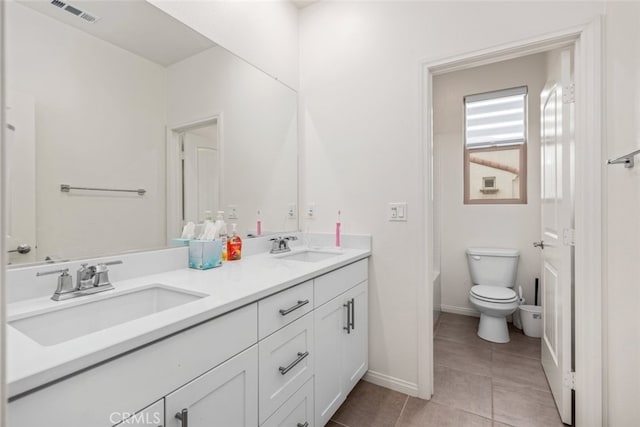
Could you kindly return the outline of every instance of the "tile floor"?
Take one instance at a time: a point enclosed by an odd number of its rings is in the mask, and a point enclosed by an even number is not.
[[[563,426],[558,414],[540,363],[540,339],[530,338],[517,329],[511,328],[511,342],[507,344],[495,344],[482,340],[476,334],[479,318],[442,313],[436,323],[434,347],[435,394],[429,402],[362,381],[354,389],[329,423],[327,427],[411,427],[430,426],[441,427],[456,426],[503,427],[507,426],[524,427],[540,426],[545,427]]]

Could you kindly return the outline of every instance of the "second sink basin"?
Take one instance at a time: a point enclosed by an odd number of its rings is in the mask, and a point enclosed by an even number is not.
[[[337,256],[341,254],[341,253],[337,251],[305,249],[305,250],[296,251],[282,255],[278,256],[279,258],[287,260],[301,261],[306,262],[317,262],[325,260],[329,258]]]
[[[197,300],[207,295],[187,291],[160,284],[154,284],[129,292],[118,293],[108,296],[91,296],[81,303],[34,314],[23,315],[9,320],[8,324],[41,345],[48,346],[54,345],[137,319]]]

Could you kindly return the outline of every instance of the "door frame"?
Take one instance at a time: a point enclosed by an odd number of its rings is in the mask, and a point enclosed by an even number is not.
[[[167,172],[166,179],[166,238],[168,246],[172,238],[178,238],[182,232],[182,227],[180,223],[182,219],[182,194],[180,161],[181,159],[181,154],[179,146],[179,134],[187,130],[209,125],[215,123],[217,132],[217,143],[218,157],[220,165],[224,165],[223,113],[219,112],[208,116],[183,123],[167,126],[166,133],[166,168]],[[224,197],[224,174],[221,170],[219,184],[219,196],[220,204],[223,205]]]
[[[582,144],[576,144],[575,161],[575,218],[576,222],[575,275],[575,292],[574,327],[576,384],[574,425],[589,425],[595,420],[602,420],[606,410],[603,394],[602,324],[603,320],[603,251],[602,246],[604,230],[602,207],[604,196],[604,154],[605,142],[603,132],[603,18],[599,17],[588,24],[507,44],[437,60],[425,60],[421,64],[423,119],[423,182],[424,194],[423,249],[426,259],[417,291],[418,304],[418,398],[430,399],[433,393],[433,276],[434,272],[433,257],[433,142],[433,76],[551,50],[571,44],[575,44],[575,90],[576,108],[575,139]]]

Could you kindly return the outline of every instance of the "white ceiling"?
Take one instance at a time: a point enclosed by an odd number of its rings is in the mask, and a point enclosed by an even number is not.
[[[64,10],[50,4],[50,0],[18,0],[19,3],[131,52],[163,66],[167,66],[192,56],[215,45],[215,43],[171,17],[154,6],[143,0],[123,0],[119,1],[107,0],[61,0],[66,3],[101,18],[98,22],[90,23]]]

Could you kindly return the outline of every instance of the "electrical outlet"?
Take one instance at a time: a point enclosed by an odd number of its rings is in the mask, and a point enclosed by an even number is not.
[[[237,209],[237,205],[229,205],[228,208],[228,219],[232,220],[236,220],[240,217],[238,217]]]
[[[292,220],[297,218],[297,207],[295,203],[292,203],[288,205],[287,216],[288,219]]]
[[[389,221],[407,221],[408,212],[407,207],[408,207],[406,202],[393,202],[388,205],[388,216]]]
[[[316,210],[314,202],[307,205],[307,206],[305,215],[307,219],[313,219],[315,218]]]

